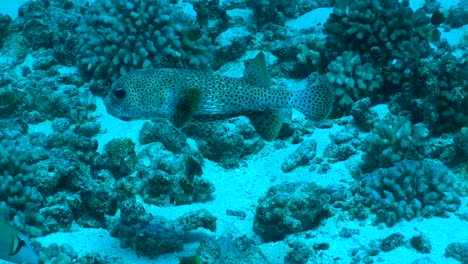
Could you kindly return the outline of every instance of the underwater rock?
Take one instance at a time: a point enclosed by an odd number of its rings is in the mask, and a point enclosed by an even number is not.
[[[378,116],[370,110],[370,109],[372,105],[369,97],[365,97],[353,103],[351,110],[351,114],[357,126],[364,131],[370,131],[378,120]]]
[[[78,264],[87,264],[91,263],[100,264],[113,264],[118,263],[123,260],[122,259],[121,257],[117,257],[106,255],[106,253],[102,252],[91,252],[77,258],[73,263]],[[68,262],[62,262],[65,263],[70,263]]]
[[[190,123],[183,129],[184,133],[196,140],[199,149],[205,158],[216,162],[224,168],[234,168],[238,167],[243,159],[250,155],[258,153],[263,147],[265,143],[257,134],[247,118],[240,117],[231,119],[226,122],[205,122],[202,124]]]
[[[101,130],[101,123],[100,123],[97,121],[93,121],[91,122],[84,122],[75,126],[73,129],[73,132],[80,136],[82,136],[88,138],[93,138],[91,137],[98,135]]]
[[[213,215],[206,209],[202,209],[190,212],[181,216],[176,220],[177,224],[182,230],[187,231],[194,230],[198,228],[203,228],[215,232],[216,230],[216,224],[217,218]]]
[[[357,149],[360,144],[359,135],[359,131],[353,128],[346,128],[336,133],[330,135],[331,142],[326,148],[323,156],[328,158],[328,162],[334,163],[335,162],[347,160],[348,158],[357,153]]]
[[[107,180],[105,174],[98,174],[99,179],[89,183],[81,192],[80,194],[84,208],[83,213],[86,217],[96,220],[98,226],[101,226],[105,219],[105,215],[113,215],[117,211],[117,207],[118,201],[124,198],[116,191],[114,179],[107,175]]]
[[[4,119],[0,120],[0,145],[2,145],[1,141],[9,142],[5,140],[16,140],[28,133],[28,125],[24,120],[20,119]]]
[[[189,0],[193,7],[197,15],[197,20],[201,27],[206,29],[210,38],[214,39],[224,30],[228,27],[227,7],[224,5],[226,1],[214,0]]]
[[[468,243],[465,243],[455,242],[448,245],[445,250],[444,256],[447,257],[453,258],[458,261],[459,261],[463,264],[467,264],[468,262]]]
[[[292,249],[288,251],[288,252],[284,257],[284,264],[305,264],[316,257],[314,250],[304,243],[297,241],[292,241],[287,244]]]
[[[7,30],[10,23],[11,23],[12,19],[9,15],[4,14],[0,14],[0,48],[2,48],[3,44],[3,39],[7,36],[8,32]]]
[[[463,127],[459,133],[455,134],[453,140],[457,148],[458,149],[462,152],[464,157],[468,156],[468,127]]]
[[[78,261],[78,254],[74,250],[71,245],[67,244],[63,244],[59,245],[57,243],[53,243],[49,245],[49,246],[45,248],[41,246],[35,246],[35,248],[40,248],[39,252],[38,250],[39,262],[37,263],[45,263],[49,262],[54,263],[78,263],[83,264],[88,262]]]
[[[171,122],[168,121],[164,122],[145,122],[139,132],[139,142],[143,145],[158,141],[162,143],[166,149],[176,153],[180,153],[187,146],[187,138],[185,134],[181,130],[176,128]]]
[[[72,212],[68,206],[64,205],[55,205],[48,207],[42,208],[38,211],[45,219],[44,225],[46,229],[46,233],[52,233],[61,231],[65,232],[70,231],[70,228],[73,222],[73,216]]]
[[[264,197],[260,198],[256,210],[253,227],[254,232],[260,236],[266,242],[278,241],[283,239],[289,234],[297,233],[311,229],[318,226],[323,219],[329,217],[329,196],[326,190],[312,183],[295,182],[297,183],[286,183],[274,186],[269,189]]]
[[[352,146],[348,144],[342,144],[344,145],[339,145],[335,147],[337,148],[333,150],[332,154],[330,154],[330,159],[327,161],[331,162],[344,161],[346,160],[357,153],[357,150]]]
[[[14,29],[21,32],[25,41],[21,44],[36,50],[43,48],[52,49],[53,57],[61,63],[71,66],[76,64],[76,54],[77,50],[78,36],[74,30],[78,24],[82,6],[75,5],[72,1],[60,1],[38,0],[36,1],[26,1],[18,10],[18,17],[13,21]]]
[[[135,144],[131,139],[127,138],[118,138],[110,140],[104,147],[105,151],[109,159],[109,167],[111,171],[117,179],[123,177],[127,175],[135,169],[137,162],[137,157],[134,148],[135,148]]]
[[[161,217],[156,217],[146,212],[142,204],[138,203],[135,199],[130,199],[122,202],[120,209],[120,214],[112,217],[107,217],[108,229],[111,235],[119,238],[122,247],[130,247],[137,251],[138,255],[146,255],[154,257],[159,254],[176,252],[183,249],[183,238],[184,234],[182,229],[176,227]]]
[[[381,241],[380,248],[385,252],[387,252],[395,249],[403,245],[405,238],[402,234],[398,233],[393,233],[385,238]]]
[[[182,251],[184,244],[185,232],[193,230],[199,227],[203,227],[214,231],[216,218],[211,215],[207,210],[201,210],[188,213],[174,221],[170,221],[158,216],[155,216],[145,211],[144,206],[133,198],[123,202],[120,209],[120,214],[107,217],[108,227],[110,234],[121,239],[121,247],[132,247],[139,256],[147,256],[151,258],[157,257],[158,255]],[[195,219],[190,219],[190,217],[195,217]]]
[[[98,144],[97,140],[89,137],[82,136],[71,131],[68,130],[62,133],[56,133],[49,135],[42,139],[42,142],[37,144],[45,148],[50,149],[56,148],[57,149],[62,148],[66,151],[67,150],[73,150],[78,152],[74,154],[70,154],[71,157],[77,154],[81,154],[85,153],[88,155],[92,154],[90,152],[97,150]]]
[[[143,187],[139,188],[141,194],[146,203],[162,206],[189,204],[196,202],[205,202],[211,200],[215,189],[213,184],[199,177],[195,177],[193,181],[189,181],[183,174],[177,174],[173,176],[161,170],[147,169],[140,175],[144,178],[141,183]]]
[[[159,255],[169,253],[177,252],[183,250],[184,234],[183,230],[179,227],[174,224],[156,221],[153,221],[139,230],[138,229],[137,236],[135,242],[135,249],[138,256],[146,256],[153,258]]]
[[[36,71],[40,70],[44,70],[45,71],[50,69],[54,66],[58,64],[57,60],[55,59],[53,55],[53,51],[50,49],[46,49],[48,50],[42,50],[35,52],[36,59],[32,64],[32,69]]]
[[[245,211],[239,210],[235,210],[227,209],[226,211],[226,215],[231,216],[237,217],[239,219],[243,220],[245,219],[247,215]]]
[[[197,255],[195,256],[199,261],[199,263],[213,263],[234,264],[238,264],[240,259],[245,264],[269,263],[265,257],[263,252],[255,246],[255,242],[244,235],[239,237],[223,236],[216,238],[211,236],[201,241],[197,251]]]
[[[210,200],[215,189],[213,184],[202,177],[202,164],[199,159],[198,153],[190,154],[175,154],[169,151],[160,143],[156,142],[144,146],[142,150],[138,153],[138,162],[137,171],[140,178],[142,179],[137,181],[137,185],[132,192],[141,195],[145,202],[161,206],[188,204],[196,202],[205,202]],[[135,180],[133,176],[123,179],[128,184],[135,185]]]
[[[410,240],[410,243],[413,248],[422,253],[426,253],[427,254],[431,252],[431,247],[432,249],[431,243],[428,237],[422,234],[421,234],[413,236]]]
[[[448,24],[453,28],[457,28],[462,26],[468,24],[468,5],[466,1],[459,1],[457,6],[451,8],[449,11],[447,18],[447,24]]]
[[[253,40],[253,34],[245,27],[236,27],[228,29],[217,36],[215,42],[217,45],[216,50],[217,56],[223,57],[224,60],[229,61],[234,60],[240,58],[244,54],[246,49]]]
[[[0,91],[0,118],[9,118],[14,117],[11,115],[14,115],[18,105],[21,101],[24,95],[19,90],[6,88],[2,88]]]
[[[44,48],[48,49],[53,47],[53,33],[51,28],[40,19],[35,19],[26,22],[23,29],[23,35],[28,42],[32,47],[34,49]]]
[[[437,264],[436,262],[431,259],[427,257],[425,258],[421,258],[416,260],[411,263],[412,264]]]
[[[272,76],[296,78],[306,78],[311,74],[315,72],[324,73],[324,69],[326,69],[326,65],[323,65],[323,58],[322,54],[325,48],[324,41],[324,37],[318,36],[315,34],[307,34],[303,32],[286,30],[287,29],[277,26],[272,25],[264,32],[265,44],[263,45],[268,45],[265,49],[269,50],[277,59],[277,63],[270,65]]]
[[[440,161],[450,167],[454,165],[463,160],[463,153],[460,153],[460,150],[458,149],[454,138],[449,138],[436,137],[432,138],[427,139],[429,140],[424,140],[424,144],[418,147],[418,152],[424,157],[432,159],[436,159]]]
[[[284,25],[287,17],[290,18],[294,17],[299,9],[298,8],[297,1],[275,0],[267,0],[263,1],[251,0],[247,0],[246,5],[253,10],[253,16],[257,25],[260,27],[270,23],[275,24]]]
[[[297,53],[297,46],[307,41],[307,39],[301,34],[288,33],[289,35],[284,34],[280,34],[280,32],[277,33],[279,39],[273,39],[268,43],[270,52],[275,56],[281,61],[288,60],[295,57]]]
[[[55,119],[51,121],[51,125],[54,132],[59,133],[65,132],[70,126],[71,125],[71,121],[69,119],[65,118],[55,118]]]
[[[359,235],[361,231],[358,229],[347,228],[345,227],[339,232],[339,236],[343,238],[349,238],[355,235]]]
[[[322,242],[324,243],[314,243],[312,247],[313,249],[318,251],[323,250],[328,250],[330,248],[330,244],[326,242]]]
[[[286,173],[292,171],[296,168],[300,166],[304,166],[309,165],[314,158],[315,158],[316,154],[317,141],[313,139],[308,139],[301,143],[295,151],[287,157],[284,160],[281,167],[282,171]]]

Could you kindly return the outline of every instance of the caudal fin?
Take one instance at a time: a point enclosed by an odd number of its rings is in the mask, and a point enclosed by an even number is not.
[[[305,89],[295,92],[292,97],[292,107],[299,111],[305,115],[307,119],[314,121],[320,121],[326,118],[330,114],[334,101],[334,91],[332,87],[326,78],[317,74],[311,74],[307,80],[307,86]]]

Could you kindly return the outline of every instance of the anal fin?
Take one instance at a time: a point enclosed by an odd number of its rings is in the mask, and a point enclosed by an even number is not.
[[[280,110],[267,110],[263,111],[260,111],[247,115],[258,134],[264,139],[268,141],[275,139],[278,135],[283,124],[283,116]]]

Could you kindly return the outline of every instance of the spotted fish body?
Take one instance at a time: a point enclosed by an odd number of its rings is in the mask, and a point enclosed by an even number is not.
[[[146,69],[134,71],[123,76],[113,84],[111,91],[104,101],[108,112],[112,115],[124,120],[166,118],[179,128],[192,120],[221,119],[241,115],[249,117],[255,128],[263,138],[270,140],[276,137],[282,124],[281,110],[295,108],[304,114],[307,118],[316,121],[326,118],[330,111],[333,103],[333,91],[324,78],[320,78],[304,90],[294,92],[284,89],[275,89],[269,88],[270,80],[266,67],[264,55],[260,53],[256,58],[245,63],[246,68],[243,79],[214,75],[196,71],[180,69]]]

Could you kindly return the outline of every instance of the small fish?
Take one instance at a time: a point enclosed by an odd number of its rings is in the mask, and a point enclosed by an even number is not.
[[[309,120],[320,121],[326,118],[330,112],[334,101],[334,92],[330,85],[325,78],[320,76],[305,89],[294,92],[284,89],[270,89],[271,80],[266,68],[265,55],[261,51],[254,59],[245,61],[244,78],[235,78],[205,73],[198,71],[166,68],[158,69],[146,69],[130,72],[114,82],[110,92],[104,100],[108,113],[123,120],[140,119],[152,119],[163,118],[168,119],[177,127],[182,127],[190,121],[198,121],[228,118],[238,116],[247,116],[258,133],[266,140],[273,140],[278,134],[284,120],[283,116],[286,111],[295,108],[306,116]]]
[[[38,263],[39,259],[26,236],[19,232],[13,227],[5,221],[0,219],[0,259],[15,263]]]

